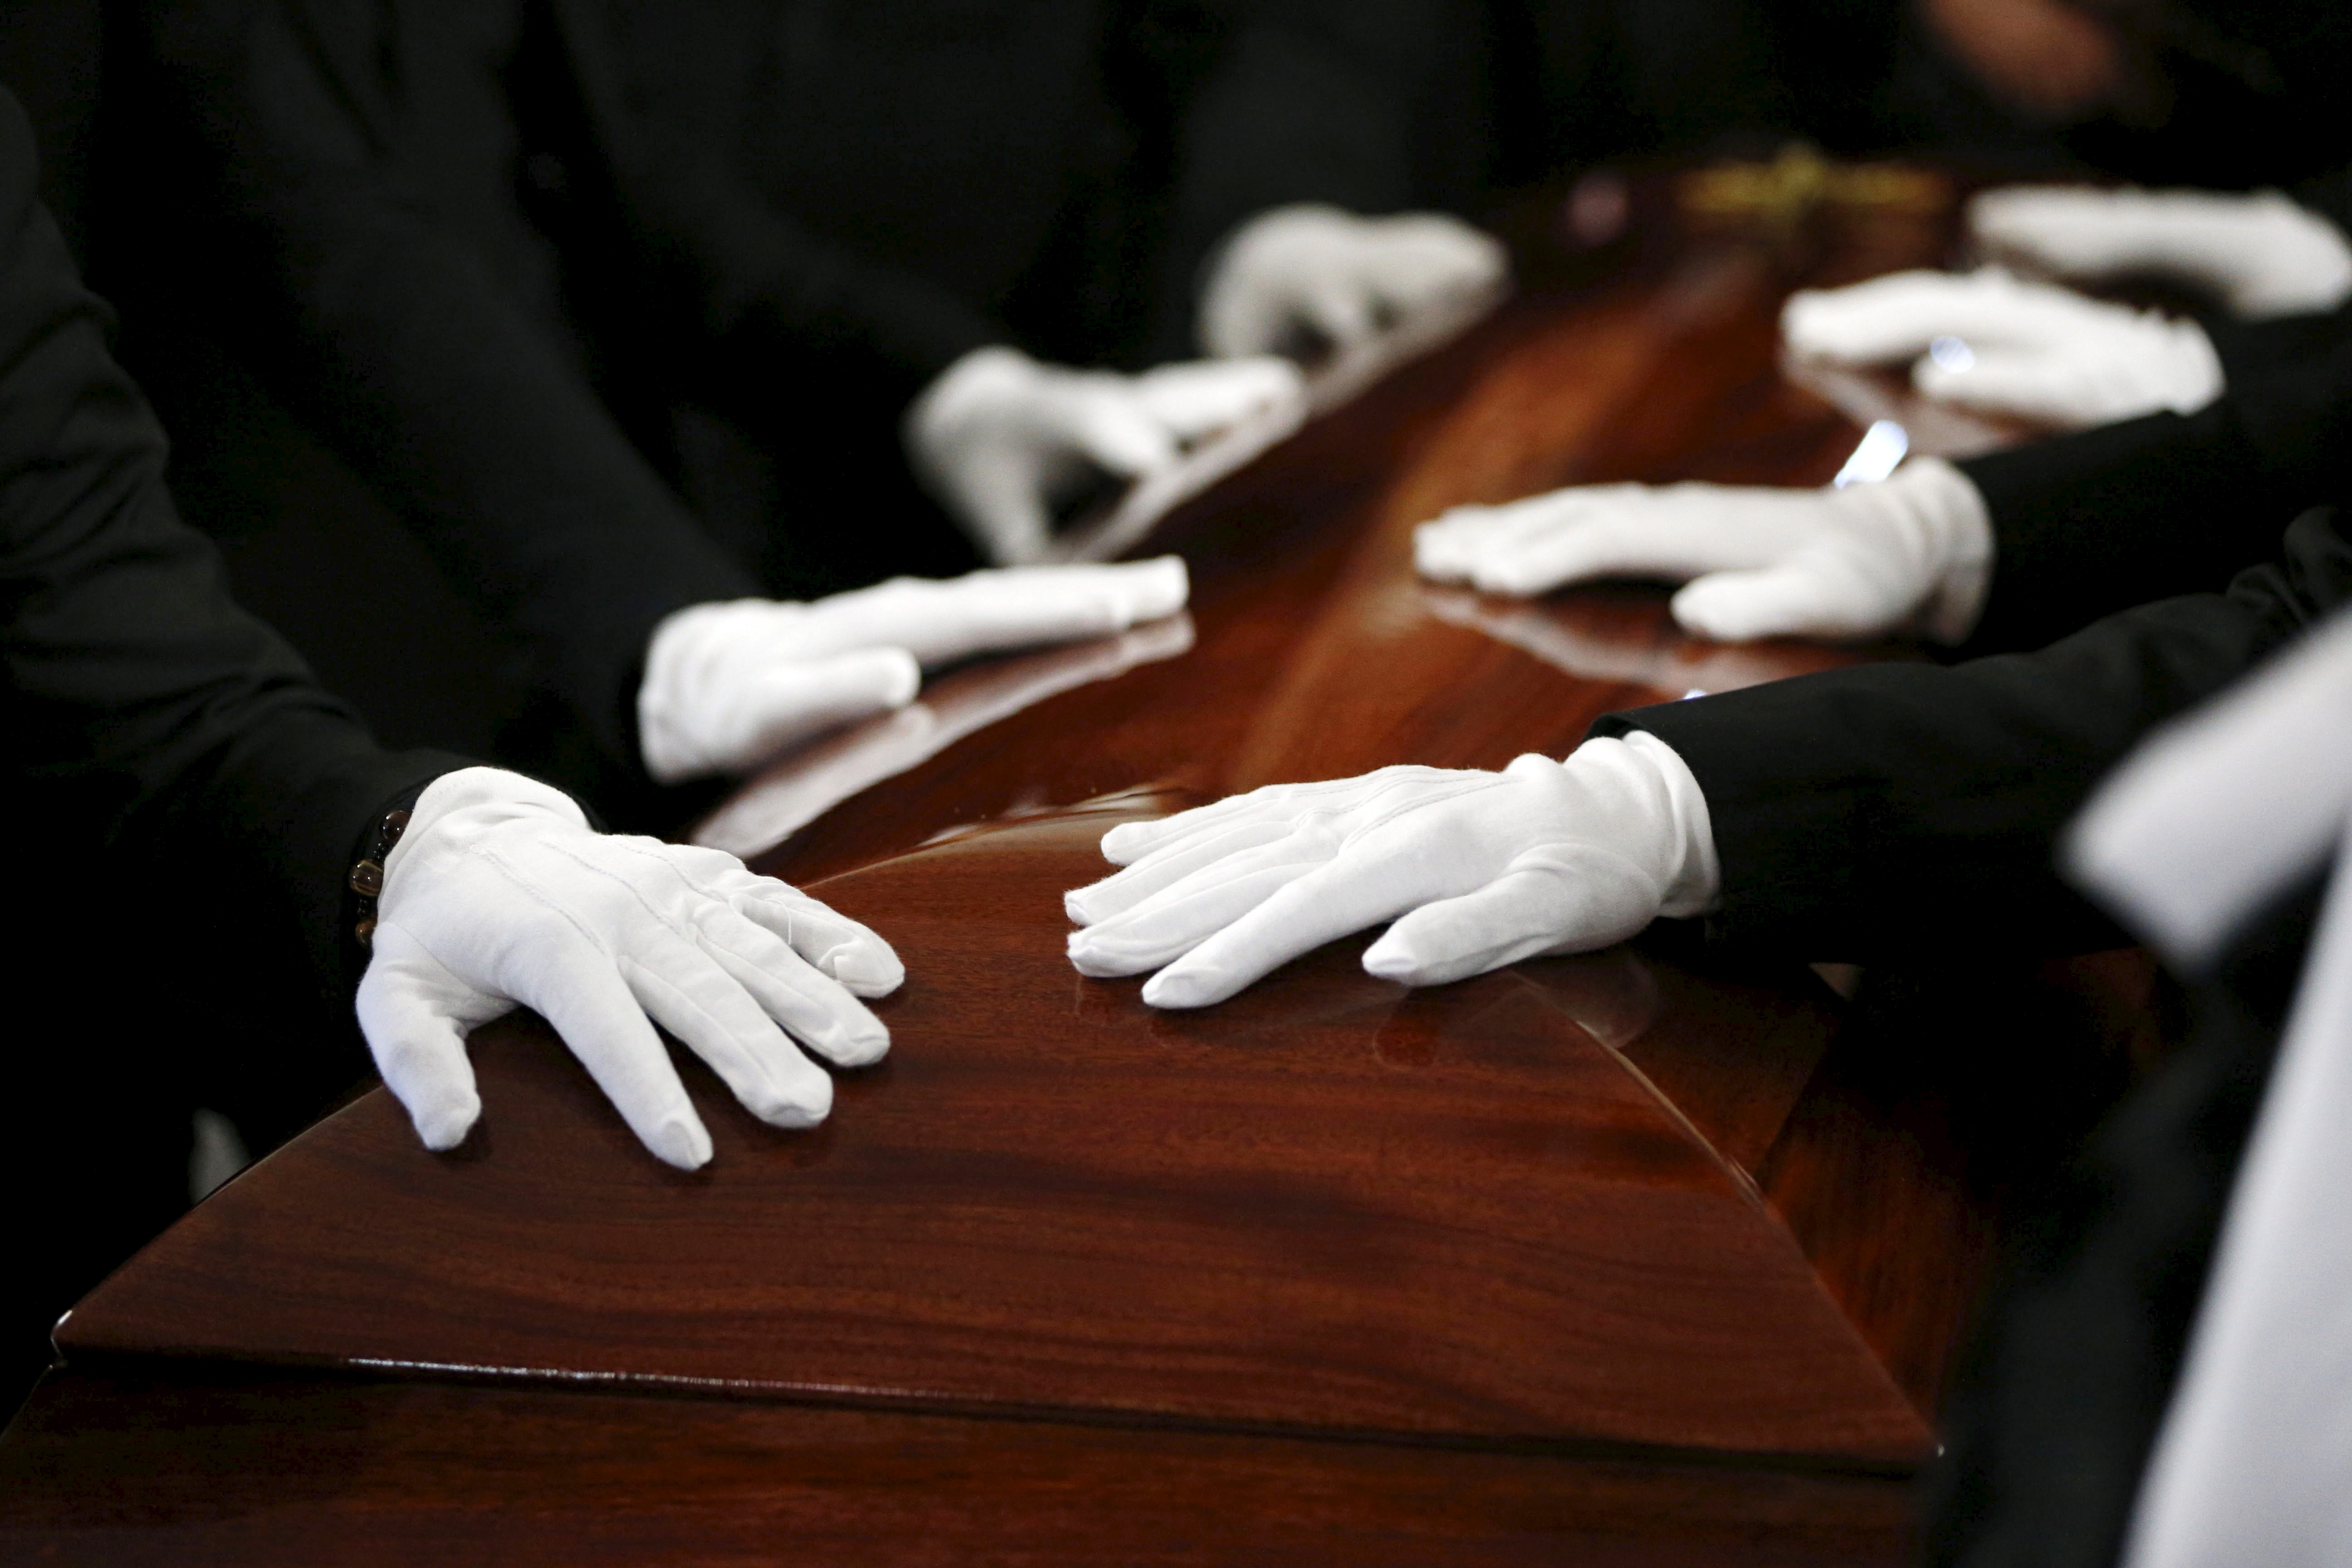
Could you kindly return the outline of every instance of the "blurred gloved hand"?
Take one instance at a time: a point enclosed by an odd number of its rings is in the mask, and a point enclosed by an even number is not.
[[[1964,641],[1979,614],[1990,565],[1992,533],[1982,499],[1964,475],[1938,458],[1915,459],[1884,482],[1816,490],[1722,487],[1699,483],[1574,487],[1506,505],[1459,507],[1415,531],[1415,563],[1425,576],[1500,593],[1536,595],[1573,581],[1637,575],[1688,582],[1671,603],[1675,620],[1694,633],[1728,642],[1780,635],[1853,639],[1916,630],[1947,643]]]
[[[1124,564],[1025,567],[976,572],[947,582],[902,578],[807,604],[749,600],[691,606],[662,620],[651,640],[637,703],[642,752],[650,775],[665,784],[748,769],[814,733],[908,703],[919,687],[922,670],[986,652],[1104,636],[1174,614],[1185,605],[1189,584],[1182,560],[1171,556]]]
[[[1382,326],[1433,306],[1484,293],[1500,284],[1507,273],[1507,257],[1500,243],[1454,218],[1434,213],[1362,218],[1328,205],[1304,204],[1272,209],[1244,224],[1225,243],[1213,267],[1199,306],[1198,331],[1204,352],[1221,358],[1272,353],[1292,346],[1304,331],[1341,349],[1373,336]]]
[[[1170,364],[1133,376],[1047,365],[1007,346],[976,349],[948,368],[908,406],[903,437],[917,474],[992,562],[1003,566],[1042,561],[1053,536],[1053,505],[1097,470],[1130,481],[1175,464],[1186,443],[1304,395],[1297,367],[1278,358]]]
[[[1685,764],[1664,742],[1639,731],[1626,739],[1590,740],[1563,763],[1524,754],[1500,773],[1398,765],[1347,781],[1271,786],[1156,822],[1124,824],[1105,836],[1104,855],[1127,869],[1066,896],[1072,963],[1085,974],[1108,977],[1159,969],[1141,994],[1151,1005],[1192,1008],[1223,1000],[1282,964],[1339,937],[1381,921],[1395,921],[1362,957],[1369,973],[1409,984],[1444,984],[1538,954],[1593,950],[1631,937],[1659,915],[1696,915],[1715,901],[1719,879],[1705,800]]]
[[[470,768],[445,775],[425,789],[386,864],[371,962],[357,993],[358,1018],[386,1086],[402,1101],[426,1147],[443,1151],[461,1142],[481,1110],[464,1041],[472,1028],[523,1005],[546,1017],[647,1148],[671,1165],[693,1170],[709,1160],[711,1142],[653,1027],[657,1023],[703,1058],[752,1114],[777,1127],[805,1128],[823,1121],[832,1105],[833,1082],[802,1047],[842,1067],[869,1064],[887,1051],[888,1031],[856,998],[887,995],[904,977],[894,952],[873,931],[721,852],[595,833],[568,795],[496,768]]]
[[[2207,405],[2223,390],[2223,371],[2209,339],[2197,324],[2084,298],[2058,286],[2017,279],[1999,267],[1987,267],[1964,276],[1921,270],[1896,273],[1840,289],[1801,291],[1790,298],[1782,316],[1783,337],[1792,353],[1851,364],[1913,361],[1913,384],[1926,395],[2074,429],[2166,410],[2187,414]]]
[[[1974,237],[1986,251],[2011,257],[2073,280],[2095,284],[2138,273],[2168,277],[2211,290],[2237,315],[2254,317],[2330,310],[2352,296],[2352,245],[2331,222],[2273,190],[2249,195],[2179,190],[2156,192],[2061,186],[2014,186],[1982,192],[1969,203],[1968,220]]]

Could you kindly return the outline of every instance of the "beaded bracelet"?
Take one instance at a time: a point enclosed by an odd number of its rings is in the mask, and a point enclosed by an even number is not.
[[[367,852],[352,866],[347,884],[356,897],[354,935],[362,949],[370,949],[376,922],[377,901],[383,888],[386,860],[410,821],[410,812],[405,808],[391,811],[376,825]]]

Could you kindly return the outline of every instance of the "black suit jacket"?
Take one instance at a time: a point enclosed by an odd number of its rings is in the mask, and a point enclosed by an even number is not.
[[[290,1133],[365,1072],[350,994],[360,965],[346,882],[365,835],[383,813],[464,759],[383,750],[280,639],[231,602],[213,546],[181,521],[164,488],[165,439],[138,390],[108,354],[108,310],[80,285],[58,229],[36,201],[30,134],[14,99],[0,92],[0,818],[8,824],[7,1073],[20,1122],[0,1154],[0,1179],[14,1195],[11,1268],[0,1295],[0,1404],[38,1363],[56,1314],[186,1205],[191,1110],[201,1104],[234,1115],[257,1148]]]
[[[225,931],[251,953],[295,960],[318,994],[345,997],[354,953],[344,945],[343,883],[364,831],[396,799],[462,761],[436,753],[387,754],[273,633],[231,603],[211,545],[178,520],[163,482],[166,442],[138,391],[107,353],[107,309],[82,288],[56,226],[37,203],[30,135],[13,97],[0,91],[0,625],[5,625],[7,815],[32,870],[20,883],[39,900],[100,884],[116,911],[107,925],[142,928],[133,945],[202,945]],[[78,931],[77,945],[121,933]]]
[[[2352,310],[2212,330],[2224,361],[2228,389],[2215,403],[2190,416],[2159,414],[1958,463],[1985,498],[1995,537],[1995,566],[1983,616],[1963,652],[1986,653],[2039,647],[2101,616],[2164,596],[2218,588],[2239,568],[2270,552],[2284,518],[2352,493]]]
[[[1722,904],[1708,924],[1718,936],[1784,949],[1806,960],[1876,961],[1958,945],[2057,954],[2122,944],[2123,937],[2058,880],[2052,862],[2055,837],[2101,777],[2152,728],[2242,677],[2352,594],[2352,550],[2334,510],[2322,508],[2294,521],[2273,560],[2242,573],[2224,588],[2157,601],[2110,616],[2034,652],[1998,654],[1950,666],[1880,663],[1603,717],[1595,733],[1651,731],[1689,763],[1706,797],[1723,875]]]
[[[1008,340],[1060,359],[1139,361],[1160,317],[1150,298],[1178,142],[1173,119],[1217,59],[1230,18],[1213,4],[833,4],[826,0],[158,0],[148,36],[173,109],[148,149],[173,172],[153,184],[184,218],[169,258],[149,243],[115,265],[183,275],[182,300],[226,316],[238,350],[405,516],[456,582],[538,652],[542,673],[618,758],[635,758],[634,696],[645,639],[660,617],[687,605],[761,592],[813,595],[898,571],[958,571],[974,558],[905,471],[898,423],[912,395],[965,352]]]

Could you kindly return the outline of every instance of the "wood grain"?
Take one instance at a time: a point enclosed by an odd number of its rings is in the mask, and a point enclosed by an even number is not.
[[[1517,1568],[1572,1562],[1583,1568],[1858,1568],[1906,1561],[1906,1487],[1888,1478],[1520,1451],[1490,1452],[570,1393],[296,1379],[126,1381],[68,1374],[52,1380],[0,1444],[0,1560],[96,1568],[362,1565],[660,1564],[715,1568],[786,1562],[812,1568],[1100,1565],[1261,1568],[1272,1562],[1365,1568]]]

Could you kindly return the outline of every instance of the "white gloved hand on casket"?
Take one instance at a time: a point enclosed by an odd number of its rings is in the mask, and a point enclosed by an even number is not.
[[[1415,531],[1415,563],[1424,576],[1497,593],[1538,595],[1566,584],[1602,577],[1650,577],[1687,583],[1672,601],[1675,620],[1693,633],[1727,642],[1781,636],[1861,639],[1915,630],[1948,644],[1964,640],[1980,612],[1994,545],[1982,496],[1961,472],[1938,458],[1913,459],[1883,482],[1819,489],[1737,488],[1698,483],[1573,487],[1505,505],[1458,507]]]
[[[1382,327],[1437,306],[1479,296],[1496,288],[1508,273],[1507,255],[1499,242],[1454,218],[1429,212],[1367,219],[1326,205],[1302,204],[1270,209],[1243,225],[1224,242],[1211,268],[1199,306],[1198,331],[1203,351],[1219,358],[1269,354],[1291,346],[1305,333],[1343,350],[1375,335]]]
[[[1066,895],[1072,963],[1088,976],[1158,972],[1141,991],[1147,1004],[1177,1009],[1223,1001],[1283,963],[1357,930],[1394,921],[1362,958],[1374,976],[1413,985],[1448,983],[1536,955],[1596,950],[1633,936],[1658,916],[1696,916],[1715,902],[1719,879],[1705,799],[1685,763],[1656,737],[1638,731],[1626,738],[1589,740],[1563,763],[1525,754],[1499,773],[1398,765],[1347,781],[1273,785],[1161,820],[1122,825],[1105,835],[1103,854],[1124,871]]]
[[[404,1104],[426,1147],[445,1151],[462,1142],[482,1109],[465,1044],[471,1030],[520,1006],[544,1016],[650,1152],[682,1170],[705,1164],[712,1144],[654,1026],[664,1027],[703,1059],[757,1118],[781,1128],[805,1128],[824,1121],[833,1102],[832,1079],[805,1052],[844,1068],[870,1064],[887,1052],[887,1029],[857,998],[887,995],[904,977],[896,953],[872,931],[722,852],[594,832],[569,795],[516,773],[478,766],[444,775],[426,787],[386,861],[370,963],[357,992],[358,1020],[388,1089]]]
[[[1003,566],[1044,561],[1053,540],[1053,505],[1095,471],[1132,482],[1170,468],[1190,442],[1304,396],[1297,367],[1276,357],[1172,363],[1134,376],[1044,364],[1008,346],[973,350],[940,374],[908,407],[901,432],[916,474],[990,561]]]
[[[1791,353],[1853,365],[1912,362],[1912,381],[1922,395],[2069,428],[2087,427],[2168,410],[2187,415],[2210,403],[2224,388],[2224,371],[2209,338],[2196,323],[2083,297],[2057,285],[2019,279],[1996,266],[1962,275],[1921,270],[1895,273],[1837,289],[1799,291],[1784,306],[1781,331]]]
[[[2331,310],[2352,296],[2352,245],[2333,223],[2273,190],[2250,194],[2028,185],[1990,189],[1973,197],[1967,207],[1969,230],[1982,250],[2019,259],[2070,280],[2094,285],[2141,274],[2167,278],[2212,291],[2237,316],[2260,317]]]
[[[1171,555],[1139,563],[988,569],[947,581],[901,578],[806,604],[746,600],[690,606],[662,620],[652,637],[637,702],[642,754],[651,776],[664,784],[745,771],[817,732],[908,704],[919,688],[922,671],[983,653],[1111,635],[1182,610],[1189,593],[1183,561]]]

